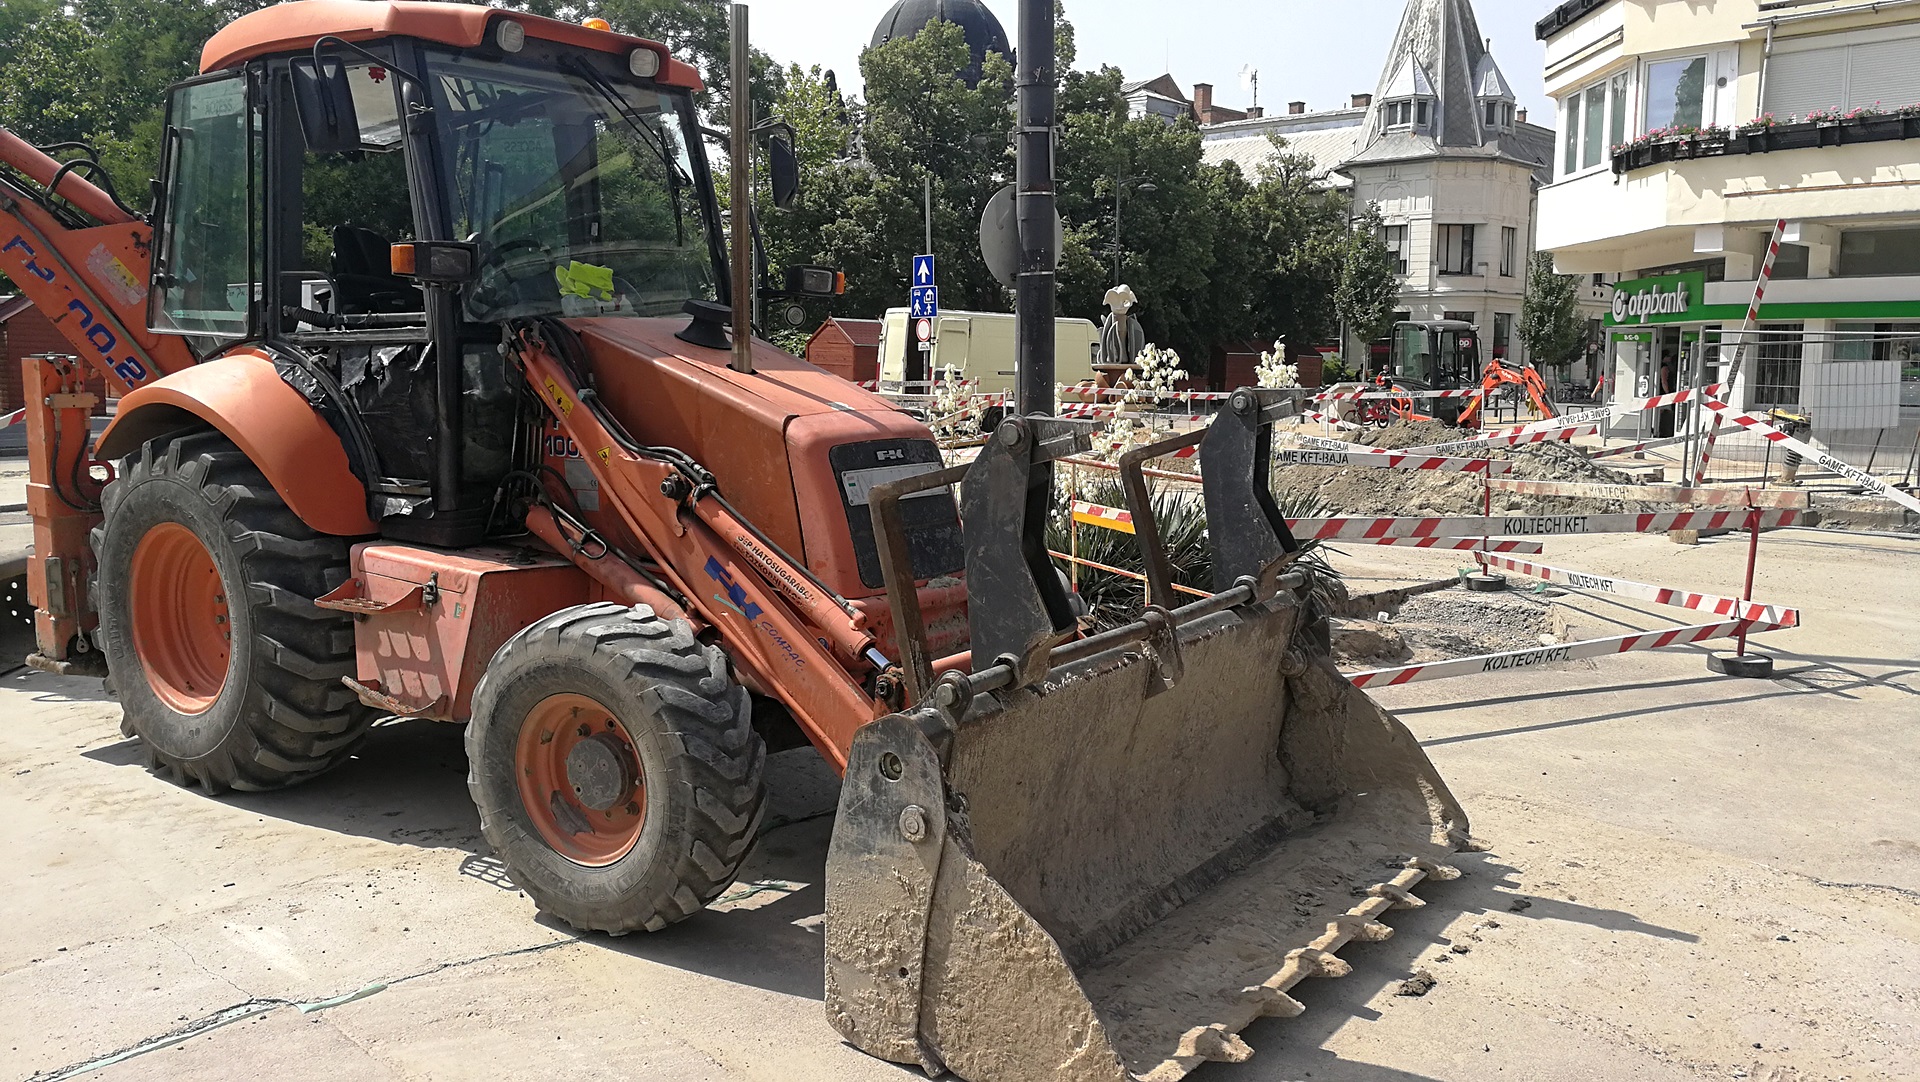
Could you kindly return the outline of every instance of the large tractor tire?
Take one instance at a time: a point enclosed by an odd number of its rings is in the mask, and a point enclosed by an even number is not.
[[[315,777],[348,757],[375,717],[340,680],[355,671],[352,618],[311,603],[348,577],[348,540],[314,533],[295,516],[245,455],[220,433],[202,431],[154,439],[120,464],[119,478],[105,489],[103,524],[93,532],[102,646],[124,709],[123,730],[146,743],[150,766],[182,784],[196,783],[209,792],[274,789]]]
[[[659,929],[693,914],[728,888],[750,848],[764,811],[765,744],[752,726],[749,693],[731,678],[723,651],[697,641],[686,623],[661,620],[649,608],[600,603],[566,609],[536,622],[502,644],[476,689],[467,739],[470,790],[487,840],[540,909],[578,929],[614,933]]]

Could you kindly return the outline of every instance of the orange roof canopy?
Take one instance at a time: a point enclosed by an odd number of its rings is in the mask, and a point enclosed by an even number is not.
[[[219,30],[203,47],[200,71],[207,73],[238,66],[259,56],[310,49],[316,40],[329,35],[355,42],[387,37],[411,37],[464,49],[484,44],[493,19],[511,19],[521,24],[529,37],[622,56],[637,46],[651,48],[663,57],[657,82],[699,90],[702,84],[696,69],[671,57],[660,43],[506,9],[422,0],[292,0],[246,14]]]

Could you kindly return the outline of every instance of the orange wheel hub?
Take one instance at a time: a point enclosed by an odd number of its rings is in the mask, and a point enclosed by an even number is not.
[[[180,714],[197,715],[210,709],[227,681],[232,643],[227,591],[209,551],[189,528],[178,523],[162,523],[151,528],[136,545],[131,567],[130,619],[133,644],[153,693],[167,706]]]
[[[566,693],[547,697],[536,704],[521,727],[516,745],[515,766],[522,803],[534,827],[551,848],[579,865],[606,866],[628,854],[639,839],[646,816],[645,772],[630,735],[607,708],[584,694]]]

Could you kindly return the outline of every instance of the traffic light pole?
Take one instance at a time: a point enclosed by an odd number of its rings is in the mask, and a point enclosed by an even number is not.
[[[1016,395],[1020,414],[1054,413],[1055,372],[1056,222],[1052,148],[1055,113],[1055,53],[1052,0],[1019,0],[1017,20],[1018,100],[1016,212],[1020,254],[1016,277]]]

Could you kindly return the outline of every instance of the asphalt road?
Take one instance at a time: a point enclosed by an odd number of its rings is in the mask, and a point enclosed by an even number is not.
[[[1780,657],[1779,679],[1755,683],[1710,675],[1692,647],[1394,688],[1377,695],[1412,727],[1471,814],[1485,852],[1461,854],[1462,880],[1420,886],[1426,907],[1389,914],[1393,939],[1344,949],[1354,974],[1297,988],[1307,1013],[1250,1028],[1251,1063],[1203,1067],[1196,1082],[1549,1080],[1910,1079],[1920,1076],[1920,747],[1920,543],[1785,530],[1764,541],[1757,597],[1801,606],[1805,626],[1758,640]],[[0,1077],[46,1079],[121,1056],[89,1077],[123,1079],[908,1079],[920,1073],[876,1062],[840,1044],[821,1012],[821,879],[836,782],[806,750],[775,757],[773,817],[739,884],[723,905],[659,934],[612,939],[541,923],[478,836],[458,729],[419,721],[382,725],[356,760],[291,792],[208,798],[150,776],[99,683],[18,671],[0,678],[0,817],[10,842],[0,892]],[[1746,553],[1735,538],[1682,549],[1657,536],[1551,539],[1552,563],[1718,593],[1737,588]],[[1357,583],[1409,581],[1451,571],[1446,555],[1360,549],[1340,564]],[[1648,607],[1569,594],[1563,616],[1583,636],[1660,626]],[[1393,994],[1418,969],[1436,978],[1424,997]]]

